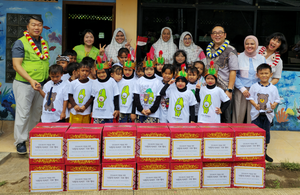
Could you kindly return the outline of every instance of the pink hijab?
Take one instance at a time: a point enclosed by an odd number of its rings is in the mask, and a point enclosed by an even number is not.
[[[257,52],[256,51],[258,47],[258,40],[255,36],[251,35],[247,36],[244,40],[244,47],[246,43],[247,38],[248,39],[251,39],[255,41],[256,47],[252,53],[250,53],[245,50],[244,49],[244,54],[249,57],[253,57],[257,55]]]

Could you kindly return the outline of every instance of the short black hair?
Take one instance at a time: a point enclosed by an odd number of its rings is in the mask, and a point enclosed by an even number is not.
[[[94,67],[94,59],[91,59],[93,58],[86,56],[88,57],[85,57],[81,60],[83,61],[87,61],[89,67],[92,68]]]
[[[73,74],[74,69],[75,71],[79,69],[79,63],[75,62],[71,63],[67,66],[67,71],[71,77]]]
[[[69,56],[67,55],[73,56],[77,56],[77,52],[73,50],[67,49],[66,49],[62,55],[63,56]]]
[[[121,66],[117,65],[113,66],[111,69],[111,73],[114,73],[119,74],[117,73],[123,74],[123,68]]]
[[[37,20],[38,21],[42,23],[43,25],[43,21],[42,18],[38,15],[32,15],[28,17],[27,20],[27,25],[29,25],[31,19]]]
[[[118,57],[120,57],[124,52],[127,56],[129,54],[129,50],[126,48],[120,48],[118,52]]]
[[[79,69],[85,67],[91,68],[87,60],[82,60],[79,64],[79,68],[78,66]]]
[[[257,68],[257,73],[262,70],[265,69],[269,69],[272,74],[272,69],[270,65],[266,63],[264,63],[260,64]]]
[[[175,80],[175,84],[176,83],[180,80],[186,83],[187,85],[188,83],[188,82],[187,78],[186,78],[182,76],[178,76]]]
[[[222,27],[224,31],[225,34],[226,32],[224,25],[223,25],[219,23],[218,23],[216,24],[212,27],[211,32],[212,34],[212,30],[216,27]]]
[[[199,70],[194,66],[192,66],[188,68],[187,71],[187,72],[190,71],[192,73],[196,73],[197,77],[199,74]]]
[[[96,38],[94,31],[90,29],[86,29],[82,32],[78,34],[81,36],[80,43],[83,44],[84,44],[84,37],[86,34],[87,33],[91,33],[94,37],[94,41]]]
[[[271,39],[279,39],[277,40],[281,41],[281,44],[280,47],[276,50],[280,53],[278,54],[282,54],[286,52],[288,47],[287,44],[286,38],[285,37],[282,33],[278,32],[276,32],[267,37],[265,42],[265,46],[266,48],[269,44]]]
[[[165,64],[162,69],[162,73],[164,73],[168,68],[171,72],[171,74],[172,72],[174,76],[175,72],[175,67],[171,64]]]
[[[55,74],[59,73],[63,74],[63,70],[62,66],[55,64],[53,64],[53,65],[49,67],[49,76],[51,74]]]

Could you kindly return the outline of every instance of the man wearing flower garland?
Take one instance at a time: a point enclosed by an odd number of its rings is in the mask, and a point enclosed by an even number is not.
[[[24,36],[17,40],[14,44],[12,50],[12,55],[13,67],[16,72],[16,76],[13,82],[13,90],[16,102],[16,112],[14,130],[14,134],[16,149],[19,154],[26,154],[27,152],[25,143],[27,140],[29,131],[40,121],[43,97],[39,94],[38,89],[42,87],[45,81],[48,77],[49,63],[48,43],[40,36],[43,29],[43,20],[38,16],[29,16],[27,26],[27,31],[24,31]]]
[[[232,100],[232,94],[236,77],[236,70],[238,70],[238,59],[237,52],[234,47],[231,46],[226,38],[227,35],[223,26],[217,23],[212,29],[211,37],[213,41],[209,44],[206,50],[207,54],[207,63],[209,66],[210,61],[214,61],[214,66],[218,71],[217,86],[224,90],[228,97]],[[221,113],[221,123],[231,123],[231,104],[222,115]]]

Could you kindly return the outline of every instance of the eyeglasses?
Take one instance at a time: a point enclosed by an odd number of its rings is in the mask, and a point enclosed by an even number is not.
[[[219,35],[219,36],[224,34],[226,32],[222,32],[220,31],[218,32],[212,32],[212,35],[215,36]]]
[[[191,40],[190,36],[189,38],[184,38],[184,42],[185,41]]]

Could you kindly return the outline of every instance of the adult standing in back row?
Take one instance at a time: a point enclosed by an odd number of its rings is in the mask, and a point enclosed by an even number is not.
[[[209,67],[210,61],[214,61],[214,66],[218,71],[217,86],[224,90],[227,96],[232,100],[232,94],[236,77],[236,72],[239,68],[238,63],[238,59],[237,52],[234,47],[231,46],[226,38],[227,35],[224,27],[220,24],[216,24],[212,29],[211,35],[212,41],[208,46],[206,50],[207,54],[207,68]],[[231,112],[232,108],[231,105],[221,114],[221,123],[231,123]]]
[[[49,50],[48,43],[40,36],[43,29],[43,20],[38,16],[32,16],[28,18],[27,31],[24,31],[24,36],[17,40],[12,47],[12,55],[13,67],[16,72],[16,76],[13,82],[13,90],[16,102],[16,109],[14,129],[14,134],[16,149],[19,154],[26,154],[27,151],[25,142],[28,140],[29,131],[40,121],[42,110],[42,106],[43,98],[37,90],[43,85],[48,77],[49,63]]]

